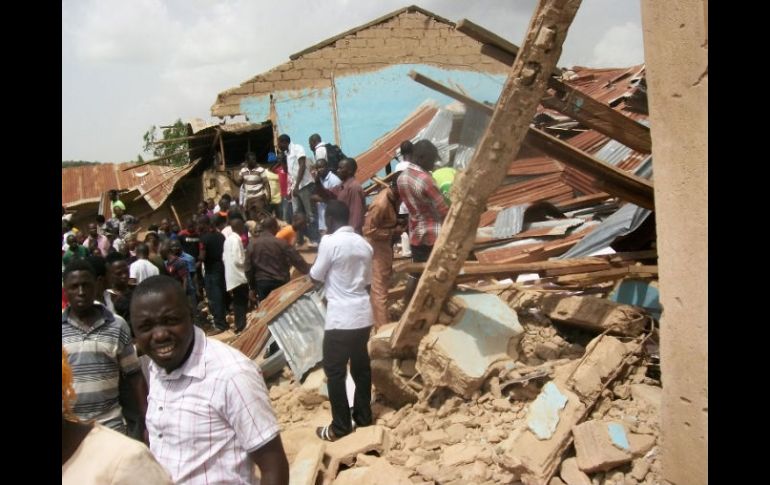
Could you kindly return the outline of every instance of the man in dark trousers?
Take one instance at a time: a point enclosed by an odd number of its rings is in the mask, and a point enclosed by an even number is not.
[[[311,266],[302,257],[295,248],[282,239],[277,238],[278,225],[276,219],[270,218],[263,221],[261,234],[249,242],[246,253],[246,262],[245,271],[248,279],[251,292],[250,297],[257,296],[261,302],[268,297],[270,292],[288,282],[290,278],[290,270],[293,265],[300,273],[307,274]]]
[[[351,158],[345,158],[340,163],[337,173],[338,177],[343,183],[330,189],[326,189],[321,182],[319,172],[314,174],[316,181],[315,187],[317,195],[324,201],[335,199],[345,203],[349,211],[349,220],[346,224],[351,226],[357,234],[361,234],[364,222],[364,216],[366,211],[365,204],[365,196],[361,184],[355,180],[355,176],[357,169],[357,164],[355,160]]]
[[[325,216],[329,234],[323,237],[319,245],[317,258],[309,273],[313,280],[324,284],[327,303],[322,361],[327,383],[332,415],[332,424],[317,428],[316,433],[322,440],[333,441],[352,432],[354,425],[367,426],[372,424],[371,397],[371,371],[367,345],[373,320],[372,311],[368,289],[371,281],[372,247],[348,223],[350,214],[346,205],[338,200],[329,200]],[[350,372],[356,386],[352,419],[346,391],[346,373],[350,361]]]
[[[215,333],[225,332],[229,327],[225,317],[226,311],[224,299],[225,291],[225,271],[222,257],[225,237],[221,232],[212,227],[208,217],[200,216],[198,220],[200,233],[199,261],[203,263],[205,288],[210,312],[214,318]]]

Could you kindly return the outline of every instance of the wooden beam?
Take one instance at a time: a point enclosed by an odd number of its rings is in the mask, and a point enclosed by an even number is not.
[[[210,137],[215,136],[215,132],[203,134],[187,136],[183,137],[167,139],[159,140],[150,143],[155,145],[159,144],[163,144],[179,142],[192,140],[199,139],[204,139]]]
[[[626,172],[614,166],[597,159],[573,146],[538,129],[530,127],[527,137],[528,144],[561,161],[597,178],[601,189],[608,193],[615,195],[646,209],[654,210],[654,197],[653,184],[648,180]]]
[[[546,96],[540,101],[544,107],[555,110],[574,119],[582,124],[618,141],[635,150],[644,153],[651,153],[652,147],[651,137],[649,128],[618,111],[571,87],[552,77],[549,82],[549,86],[556,91],[557,96]]]
[[[458,272],[458,276],[491,277],[508,277],[522,273],[539,273],[547,270],[551,270],[580,267],[584,267],[588,265],[606,265],[607,261],[600,257],[588,257],[581,258],[558,260],[552,260],[518,263],[492,264],[483,264],[473,261],[466,261],[462,266]],[[412,263],[403,264],[400,270],[409,273],[419,273],[426,270],[429,263]]]
[[[457,23],[455,29],[463,33],[485,45],[491,45],[511,58],[511,62],[503,61],[510,66],[513,64],[512,59],[519,53],[519,47],[498,35],[474,23],[467,19],[460,19]],[[559,76],[563,71],[559,68],[554,66],[553,74]]]
[[[581,0],[541,0],[533,15],[523,44],[509,74],[489,124],[466,171],[460,173],[456,179],[453,194],[463,194],[462,198],[453,201],[428,261],[426,269],[422,274],[412,299],[391,336],[391,345],[394,350],[415,351],[421,338],[436,320],[443,305],[465,260],[473,247],[480,216],[486,209],[486,201],[504,179],[521,146],[539,102],[545,92],[547,81],[561,54],[562,46]]]
[[[528,127],[524,143],[536,148],[550,156],[597,178],[605,192],[622,198],[650,210],[654,209],[653,192],[653,185],[650,181],[626,172],[595,158],[571,145],[534,127]],[[488,114],[492,114],[492,108],[423,75],[413,71],[408,74],[416,81],[439,92],[480,110]]]
[[[554,90],[558,96],[546,96],[540,101],[544,107],[555,110],[574,119],[584,125],[618,141],[631,148],[643,153],[651,153],[651,135],[648,127],[632,119],[559,80],[551,76],[548,80],[548,87]],[[512,65],[515,55],[490,44],[486,44],[481,47],[481,53],[505,64]]]
[[[142,162],[136,165],[126,168],[122,170],[123,172],[131,170],[150,164],[158,162],[164,160],[172,158],[178,155],[190,153],[194,149],[188,149],[182,151],[176,152],[172,154],[163,156],[158,158],[147,161]]]

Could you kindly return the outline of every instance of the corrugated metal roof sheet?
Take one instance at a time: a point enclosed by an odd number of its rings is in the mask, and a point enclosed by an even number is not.
[[[519,233],[522,229],[523,225],[525,211],[528,204],[509,207],[499,212],[495,221],[493,237],[498,239],[507,238]]]
[[[195,162],[191,163],[184,167],[174,167],[155,165],[146,165],[132,170],[122,171],[126,168],[136,165],[135,161],[117,164],[110,163],[66,168],[62,168],[62,203],[66,208],[86,203],[98,203],[103,193],[111,189],[124,190],[139,190],[153,209],[159,207],[166,199],[173,189],[174,185],[195,166]]]
[[[388,164],[393,158],[397,149],[404,140],[412,140],[424,128],[429,124],[438,111],[438,106],[432,103],[420,105],[402,124],[379,139],[365,152],[355,157],[358,167],[355,178],[360,184],[374,176]]]
[[[608,246],[618,237],[631,233],[638,228],[652,212],[629,203],[621,208],[602,222],[599,226],[576,245],[558,259],[575,258],[592,254],[593,252]]]
[[[322,345],[324,333],[325,309],[320,293],[314,291],[301,296],[268,325],[269,330],[284,353],[287,361],[295,376],[299,379],[322,359]]]

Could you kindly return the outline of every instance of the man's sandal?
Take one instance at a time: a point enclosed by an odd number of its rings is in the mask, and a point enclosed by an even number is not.
[[[337,437],[332,430],[330,425],[325,426],[316,428],[316,435],[321,439],[326,441],[333,442],[337,440]]]

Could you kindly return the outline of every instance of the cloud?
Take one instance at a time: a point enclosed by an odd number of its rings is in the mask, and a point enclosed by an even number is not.
[[[149,126],[171,123],[178,118],[208,117],[217,94],[288,60],[290,55],[326,39],[407,5],[403,0],[381,0],[377,2],[346,0],[280,0],[276,2],[245,0],[68,0],[62,4],[62,158],[115,161],[134,159],[142,147],[141,136]],[[572,61],[592,65],[628,65],[641,60],[628,60],[628,56],[641,50],[641,31],[625,21],[640,16],[638,12],[615,0],[585,0],[570,34],[560,66]],[[523,39],[537,0],[487,0],[481,3],[462,0],[424,0],[420,6],[450,20],[468,18],[519,45]],[[595,15],[597,10],[608,11],[606,15]],[[589,62],[593,48],[595,62]]]
[[[591,63],[592,66],[613,67],[622,67],[634,64],[644,63],[644,59],[642,31],[638,24],[631,22],[627,22],[622,25],[614,26],[607,30],[606,32],[593,49],[593,57]]]

